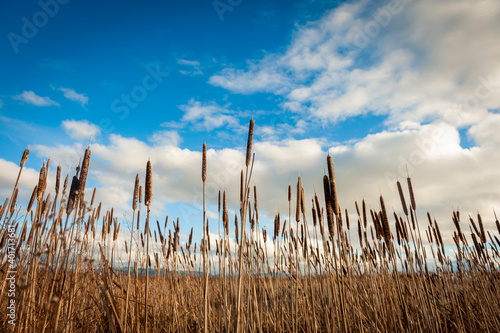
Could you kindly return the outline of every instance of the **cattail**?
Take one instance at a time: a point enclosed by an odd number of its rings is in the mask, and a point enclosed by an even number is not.
[[[41,169],[40,170],[38,185],[37,194],[37,199],[40,203],[42,199],[44,192],[46,188],[46,173],[45,162],[43,162],[43,165]]]
[[[83,160],[82,164],[82,168],[80,173],[79,182],[79,190],[78,195],[80,200],[83,201],[84,197],[84,193],[86,182],[88,172],[90,156],[91,154],[90,148],[87,148],[85,151]]]
[[[362,205],[363,221],[364,227],[366,230],[367,226],[367,213],[365,201],[363,198]]]
[[[92,207],[93,206],[96,192],[96,187],[94,187],[92,195],[91,200],[90,206]]]
[[[297,192],[296,211],[296,221],[299,222],[300,222],[301,218],[300,219],[301,205],[302,189],[302,185],[301,178],[299,175],[297,183]]]
[[[241,170],[240,177],[240,203],[243,203],[244,197],[244,177],[243,170]]]
[[[396,230],[397,242],[399,246],[401,243],[402,233],[402,229],[400,225],[399,220],[397,217],[395,211],[394,214],[396,221],[395,226]]]
[[[193,235],[193,226],[192,228],[189,236],[187,248],[189,249],[191,247]]]
[[[3,205],[1,206],[0,207],[0,221],[1,219],[2,218],[7,206],[9,198],[6,198]],[[36,193],[36,186],[35,189],[34,193]]]
[[[153,183],[152,176],[152,169],[150,160],[148,160],[146,169],[146,173],[145,192],[145,205],[149,207],[151,203],[153,194],[152,181]]]
[[[316,193],[315,194],[314,201],[315,201],[317,217],[318,217],[318,220],[321,224],[322,220],[322,213],[319,201],[319,199]]]
[[[79,180],[77,176],[75,175],[72,180],[66,209],[67,215],[70,215],[74,207],[76,198],[77,198],[77,194],[79,186]]]
[[[333,210],[331,205],[331,201],[330,188],[328,176],[324,175],[323,180],[324,190],[325,200],[326,212],[328,228],[330,238],[333,239],[335,233],[333,223]]]
[[[133,196],[132,209],[135,211],[137,208],[137,202],[138,198],[139,186],[140,180],[138,172],[135,179],[135,182]]]
[[[362,243],[363,238],[362,234],[361,223],[360,219],[358,219],[358,236],[361,248],[363,248],[363,241]]]
[[[10,216],[12,216],[14,212],[15,208],[15,204],[17,200],[17,196],[18,194],[19,188],[16,187],[13,194],[10,206]]]
[[[416,210],[416,203],[414,195],[413,186],[412,188],[411,178],[409,177],[408,176],[407,180],[410,196],[412,210]]]
[[[477,216],[480,230],[480,239],[483,244],[486,243],[486,236],[482,220],[481,216],[478,212]]]
[[[255,184],[254,187],[254,209],[258,215],[258,204],[257,189]]]
[[[60,164],[57,168],[56,175],[55,191],[56,195],[57,196],[59,192],[60,184],[61,168]]]
[[[203,146],[202,159],[202,181],[205,182],[206,180],[206,169],[207,165],[206,158],[206,145],[204,142]]]
[[[312,200],[312,213],[313,223],[313,227],[316,227],[317,223],[317,219],[316,210],[314,206],[314,200]]]
[[[143,203],[142,202],[142,193],[143,193],[142,189],[142,185],[140,185],[139,188],[139,204]]]
[[[32,206],[34,202],[35,197],[37,193],[38,185],[35,185],[33,192],[28,205],[27,212],[31,211]]]
[[[262,230],[263,234],[263,238],[265,244],[267,241],[267,233],[266,229],[264,229]]]
[[[24,165],[28,158],[29,154],[30,150],[29,152],[29,147],[25,149],[22,156],[20,163],[20,166],[22,169]]]
[[[220,214],[221,210],[221,192],[219,189],[218,194],[218,211]]]
[[[391,242],[392,236],[389,224],[388,217],[386,209],[384,200],[382,196],[383,195],[380,195],[380,199],[381,211],[382,219],[381,219],[383,231],[383,235],[387,243]]]
[[[305,214],[306,210],[305,209],[305,199],[304,201],[305,196],[304,194],[304,190],[301,186],[301,203],[300,201],[301,206],[301,210],[302,214]]]
[[[347,229],[350,230],[350,225],[348,211],[346,207],[345,212],[346,221]]]
[[[223,224],[225,233],[228,234],[229,230],[229,218],[227,209],[227,205],[226,192],[224,189],[223,196]]]
[[[236,243],[239,244],[239,227],[238,218],[235,212],[235,233]]]
[[[273,239],[276,240],[278,238],[279,234],[279,228],[280,228],[279,224],[279,220],[278,215],[276,215],[274,221],[274,232]]]
[[[247,143],[246,158],[246,166],[248,167],[250,163],[251,157],[252,145],[254,126],[254,119],[251,119],[250,121],[249,128],[248,139]]]
[[[63,198],[66,192],[67,187],[68,183],[69,175],[68,173],[65,178],[65,180],[63,186],[62,196]]]
[[[409,238],[408,231],[406,225],[401,217],[400,218],[399,220],[401,228],[403,237],[407,243],[409,242]],[[438,231],[439,233],[439,228]],[[436,225],[437,227],[437,224]]]
[[[463,241],[464,241],[464,236],[461,230],[460,223],[460,218],[458,213],[454,211],[453,210],[453,215],[452,219],[457,230],[459,239]]]
[[[288,201],[291,202],[292,198],[292,189],[290,184],[288,187]]]
[[[397,184],[398,190],[401,202],[403,209],[404,212],[406,216],[408,216],[408,212],[406,203],[404,195],[401,184],[398,179]]]
[[[120,225],[119,223],[117,227],[116,222],[114,226],[113,242],[117,240],[118,235],[119,233]]]
[[[337,194],[337,190],[335,176],[332,157],[328,154],[327,159],[328,170],[330,185],[330,190],[332,202],[332,206],[334,214],[337,216],[339,213],[338,199]]]

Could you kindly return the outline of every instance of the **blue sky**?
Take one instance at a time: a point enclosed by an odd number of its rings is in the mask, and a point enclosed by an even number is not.
[[[215,214],[216,191],[225,188],[233,195],[231,203],[237,207],[239,165],[243,165],[247,126],[252,116],[256,121],[255,145],[256,161],[254,180],[261,192],[263,216],[271,217],[277,211],[286,211],[286,186],[300,174],[306,182],[306,195],[312,195],[314,186],[320,190],[327,149],[334,157],[343,205],[354,213],[354,200],[369,199],[376,205],[379,191],[391,198],[392,208],[400,210],[394,181],[405,177],[408,164],[423,209],[441,217],[446,231],[452,209],[458,207],[474,214],[477,208],[489,215],[498,204],[500,179],[498,163],[500,89],[499,2],[487,0],[401,1],[328,1],[324,0],[270,1],[227,0],[215,1],[51,1],[3,2],[0,6],[0,147],[0,194],[8,197],[21,153],[29,145],[32,152],[21,182],[24,198],[28,198],[42,160],[51,157],[53,169],[59,163],[66,172],[75,167],[92,134],[92,158],[89,186],[98,188],[98,200],[127,214],[136,172],[143,176],[147,158],[151,158],[155,172],[154,212],[159,220],[180,216],[186,226],[184,233],[199,222],[200,152],[203,141],[208,145],[210,208]]]

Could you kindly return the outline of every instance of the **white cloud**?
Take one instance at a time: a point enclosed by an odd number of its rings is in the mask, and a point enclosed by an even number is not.
[[[200,66],[200,62],[196,61],[189,60],[183,59],[179,59],[178,62],[178,64],[185,65],[189,66],[196,67]]]
[[[64,97],[68,99],[79,103],[84,107],[88,102],[88,97],[83,94],[81,94],[77,93],[74,89],[64,88],[62,87],[58,89],[64,93]]]
[[[56,102],[52,100],[48,97],[42,97],[37,95],[32,91],[23,91],[23,93],[12,97],[13,99],[22,101],[28,104],[31,104],[37,106],[52,106],[50,105],[61,106]]]
[[[200,130],[209,131],[218,128],[225,127],[234,128],[239,127],[239,122],[237,116],[237,112],[228,109],[212,102],[202,103],[193,99],[192,99],[186,104],[179,107],[184,113],[180,122],[167,122],[162,124],[163,127],[178,128],[182,128],[189,124],[195,130]]]
[[[332,10],[319,20],[298,27],[289,46],[281,53],[267,54],[264,58],[250,61],[247,68],[226,68],[208,79],[211,84],[222,87],[236,93],[248,94],[258,92],[267,92],[282,95],[285,99],[281,105],[286,110],[304,113],[306,117],[318,118],[324,121],[336,121],[369,113],[388,116],[389,124],[410,120],[419,122],[440,119],[456,126],[467,126],[478,122],[486,115],[488,110],[500,108],[500,45],[496,43],[497,33],[500,29],[500,3],[491,1],[472,2],[467,0],[448,0],[437,3],[431,0],[424,0],[416,2],[404,2],[398,7],[395,2],[387,1],[373,5],[366,1],[344,4]],[[386,22],[379,20],[384,14]]]
[[[204,73],[203,72],[200,67],[201,65],[199,61],[188,60],[184,59],[180,59],[176,62],[184,69],[180,69],[179,72],[184,75],[201,75]]]
[[[150,142],[156,145],[170,145],[177,146],[182,142],[182,138],[180,136],[177,131],[173,130],[169,131],[160,131],[156,132],[151,136],[148,139]]]
[[[91,137],[95,138],[99,135],[101,131],[98,125],[93,124],[86,120],[77,121],[75,120],[64,120],[61,125],[65,131],[72,139],[79,140],[86,140],[84,139],[90,140]]]
[[[270,68],[258,68],[258,66],[254,66],[247,72],[230,68],[226,68],[218,74],[211,76],[208,82],[213,85],[222,87],[236,93],[248,94],[261,91],[270,92],[280,92],[286,89],[289,85],[289,79]]]

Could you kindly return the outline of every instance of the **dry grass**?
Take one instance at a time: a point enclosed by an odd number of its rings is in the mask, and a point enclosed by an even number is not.
[[[118,244],[121,223],[114,215],[113,209],[101,212],[101,204],[94,206],[95,189],[89,206],[83,198],[90,157],[90,149],[86,149],[81,167],[77,167],[67,196],[68,174],[60,195],[60,166],[57,170],[55,194],[46,189],[49,161],[43,165],[25,214],[16,209],[18,175],[11,195],[0,207],[1,232],[0,237],[1,289],[0,300],[3,310],[15,299],[15,327],[9,324],[6,314],[0,317],[0,330],[22,332],[290,332],[500,332],[499,251],[500,242],[496,234],[485,231],[481,215],[463,222],[458,211],[452,213],[455,226],[453,249],[445,245],[437,222],[428,213],[426,223],[418,223],[416,202],[410,177],[407,181],[410,204],[407,208],[403,187],[398,180],[397,185],[404,215],[388,216],[383,196],[368,215],[364,199],[360,208],[356,202],[357,223],[350,222],[347,210],[342,213],[337,192],[332,156],[327,156],[328,175],[323,177],[324,207],[316,194],[311,200],[311,208],[304,196],[301,177],[297,180],[296,202],[293,202],[292,186],[288,187],[289,212],[287,220],[276,214],[272,238],[260,227],[257,200],[257,186],[250,187],[253,167],[252,138],[254,122],[250,123],[245,166],[241,173],[239,216],[235,215],[236,243],[230,241],[226,192],[218,193],[219,236],[210,243],[205,208],[203,212],[204,238],[200,244],[192,244],[193,228],[186,244],[179,244],[181,221],[149,224],[149,210],[153,194],[152,165],[147,161],[145,188],[146,219],[141,224],[142,187],[137,176],[133,191],[132,210],[132,233],[128,244]],[[15,296],[10,295],[9,255],[14,251],[17,258]],[[206,145],[202,145],[202,181],[204,186],[207,174]],[[116,259],[124,249],[127,255],[126,270],[116,269],[123,263]],[[19,176],[30,152],[26,149],[20,163]],[[357,230],[358,241],[351,241],[351,223]],[[293,206],[296,210],[295,221],[290,219]]]

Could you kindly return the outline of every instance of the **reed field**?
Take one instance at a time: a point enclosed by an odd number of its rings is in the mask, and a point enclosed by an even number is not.
[[[317,194],[305,198],[301,177],[282,192],[288,192],[288,211],[276,213],[273,233],[266,231],[259,220],[258,192],[266,192],[251,181],[255,156],[252,152],[254,121],[250,120],[245,164],[241,166],[238,215],[230,215],[225,190],[220,190],[217,204],[219,219],[209,221],[206,215],[205,185],[207,176],[206,144],[203,145],[199,182],[203,189],[203,215],[198,218],[204,234],[200,243],[193,242],[193,227],[178,219],[152,220],[150,211],[155,186],[151,161],[144,161],[146,176],[144,180],[137,175],[128,220],[133,222],[126,241],[119,240],[120,233],[125,233],[124,222],[112,209],[94,201],[95,194],[85,186],[91,159],[90,144],[75,172],[65,176],[57,166],[55,188],[47,188],[47,176],[51,160],[43,163],[29,203],[17,202],[19,176],[12,181],[12,195],[4,200],[0,207],[1,308],[0,332],[347,332],[500,332],[500,252],[500,223],[493,212],[487,221],[495,220],[497,230],[486,230],[480,213],[450,211],[450,221],[437,222],[428,212],[419,210],[410,178],[396,183],[401,203],[400,214],[388,210],[382,195],[371,202],[355,202],[356,211],[349,215],[336,184],[333,156],[325,156],[326,175],[318,170]],[[444,244],[439,224],[452,222],[456,226],[452,236],[454,244]],[[210,223],[219,225],[219,236],[208,232]],[[29,155],[27,148],[20,162],[19,175]],[[187,242],[180,242],[180,231],[190,235]]]

